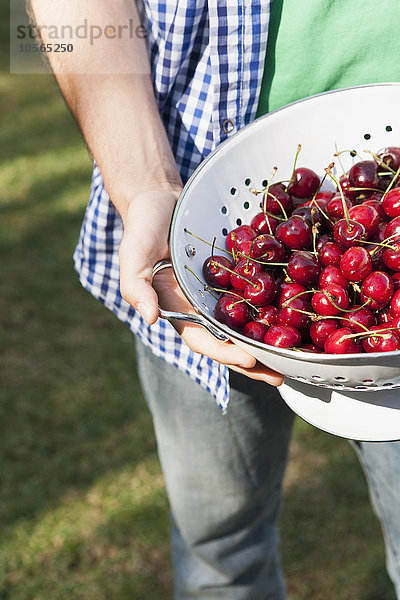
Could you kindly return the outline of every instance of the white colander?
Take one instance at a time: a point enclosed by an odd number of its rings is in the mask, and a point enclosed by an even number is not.
[[[342,171],[338,160],[333,157],[336,150],[356,150],[367,159],[372,157],[362,152],[367,149],[375,152],[386,146],[400,146],[400,84],[389,83],[355,87],[322,94],[297,102],[267,115],[245,127],[217,148],[197,169],[186,185],[178,201],[172,221],[170,242],[172,264],[177,281],[198,314],[197,322],[205,326],[221,339],[228,338],[254,356],[262,363],[297,381],[338,390],[367,391],[386,390],[400,387],[400,352],[345,355],[312,354],[273,347],[251,340],[215,320],[213,311],[216,300],[204,290],[199,282],[185,267],[187,266],[202,279],[202,264],[210,254],[210,247],[189,234],[187,230],[211,242],[216,235],[216,245],[225,248],[226,233],[242,223],[249,223],[253,216],[260,211],[260,198],[251,193],[250,188],[262,189],[274,166],[279,167],[274,181],[290,179],[297,145],[302,146],[297,165],[311,168],[320,175],[333,159],[338,176]],[[358,159],[347,153],[341,155],[341,160],[346,170]],[[193,316],[162,312],[161,317],[193,320]],[[155,272],[169,264],[165,262],[156,266]],[[333,188],[331,183],[327,181],[325,189]]]

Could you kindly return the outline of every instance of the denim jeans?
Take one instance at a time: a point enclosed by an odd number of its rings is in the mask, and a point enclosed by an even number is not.
[[[285,600],[285,588],[280,561],[278,519],[281,502],[281,491],[294,415],[281,398],[276,389],[231,372],[231,401],[226,415],[222,416],[212,396],[180,371],[157,358],[142,343],[137,342],[138,370],[144,392],[152,414],[160,459],[170,503],[172,528],[172,550],[175,584],[175,600],[205,599],[210,600]],[[355,446],[366,473],[373,506],[381,521],[386,545],[388,571],[395,584],[400,600],[400,443],[382,444],[362,443]]]

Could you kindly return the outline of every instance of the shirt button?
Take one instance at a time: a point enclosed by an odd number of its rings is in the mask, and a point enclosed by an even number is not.
[[[227,134],[231,133],[234,129],[235,126],[233,121],[231,119],[227,119],[223,121],[222,126],[223,131]]]

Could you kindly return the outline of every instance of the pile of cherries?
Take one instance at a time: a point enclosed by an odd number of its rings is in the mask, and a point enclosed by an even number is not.
[[[226,250],[214,248],[202,267],[207,289],[216,296],[215,317],[222,323],[250,338],[279,348],[292,348],[315,353],[345,354],[365,352],[384,352],[400,350],[400,148],[388,147],[364,160],[360,159],[338,179],[333,173],[331,163],[322,179],[310,168],[296,168],[296,160],[290,182],[271,183],[262,190],[250,190],[261,197],[261,210],[251,221],[230,231],[226,238]],[[333,181],[336,191],[320,191],[325,179]]]

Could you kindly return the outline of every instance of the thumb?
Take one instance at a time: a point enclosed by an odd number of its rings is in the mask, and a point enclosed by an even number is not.
[[[158,298],[154,289],[149,282],[144,279],[138,279],[131,282],[134,287],[134,291],[132,294],[128,294],[129,299],[123,295],[124,299],[128,301],[140,314],[146,323],[150,325],[154,324],[157,320],[159,315],[158,304]]]

